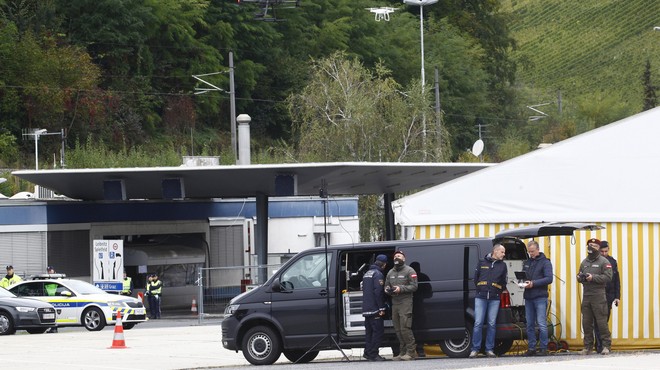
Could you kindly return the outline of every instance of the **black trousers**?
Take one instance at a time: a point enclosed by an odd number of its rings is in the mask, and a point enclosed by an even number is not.
[[[160,301],[161,298],[160,295],[149,295],[148,298],[149,301],[150,315],[152,319],[160,319],[161,316]]]
[[[381,344],[384,332],[384,321],[382,317],[378,316],[372,316],[368,317],[365,317],[365,327],[366,331],[365,342],[365,348],[364,353],[366,358],[373,359],[379,355],[379,348]]]

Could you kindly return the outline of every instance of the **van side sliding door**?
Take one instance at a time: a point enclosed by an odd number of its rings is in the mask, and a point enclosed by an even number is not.
[[[418,279],[418,289],[413,298],[413,328],[416,339],[430,342],[450,338],[463,337],[465,328],[466,299],[465,278],[466,266],[468,259],[466,250],[470,250],[463,244],[450,244],[443,241],[435,245],[428,245],[405,248],[406,263],[417,271]]]

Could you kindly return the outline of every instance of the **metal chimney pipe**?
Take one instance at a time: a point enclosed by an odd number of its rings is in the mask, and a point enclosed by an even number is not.
[[[251,117],[246,114],[239,114],[236,118],[238,125],[238,158],[237,165],[247,165],[251,164],[250,151],[250,127]]]

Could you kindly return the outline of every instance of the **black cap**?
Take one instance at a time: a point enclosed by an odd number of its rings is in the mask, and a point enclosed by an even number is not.
[[[608,241],[604,240],[602,240],[600,245],[600,249],[607,248],[609,248],[609,244]]]
[[[55,269],[51,266],[49,266],[48,265],[47,270],[53,270]]]
[[[8,270],[13,269],[13,266],[11,265],[7,265],[6,268]]]

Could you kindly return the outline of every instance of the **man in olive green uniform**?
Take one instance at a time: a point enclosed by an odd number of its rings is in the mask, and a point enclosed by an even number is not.
[[[601,256],[599,251],[601,243],[598,239],[592,238],[587,242],[588,252],[588,256],[581,263],[579,272],[577,276],[578,281],[583,285],[583,297],[581,306],[582,314],[582,321],[584,336],[584,348],[579,354],[590,355],[594,347],[594,323],[595,321],[601,336],[601,341],[603,348],[601,354],[605,355],[609,354],[611,346],[611,334],[608,325],[608,313],[606,293],[606,284],[612,280],[613,273],[611,263],[605,258]]]
[[[417,357],[415,339],[412,330],[413,298],[413,293],[418,289],[417,274],[413,268],[405,264],[405,255],[400,250],[394,253],[394,266],[387,274],[385,285],[385,293],[392,297],[392,318],[395,331],[400,344],[400,351],[399,355],[394,357],[393,360],[411,360]]]

